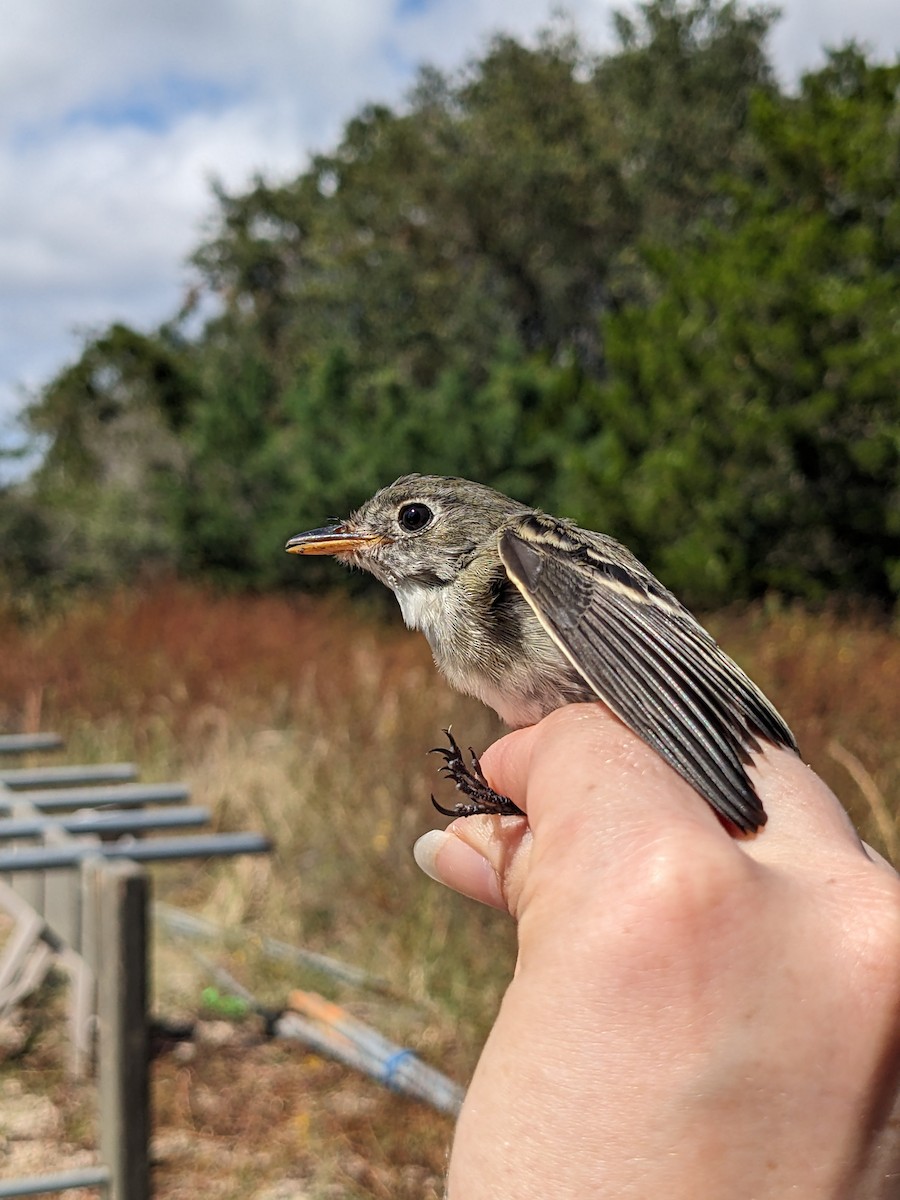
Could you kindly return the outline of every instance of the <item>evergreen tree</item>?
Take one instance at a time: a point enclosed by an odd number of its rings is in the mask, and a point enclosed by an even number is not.
[[[647,0],[617,19],[618,49],[598,57],[561,20],[530,47],[501,35],[459,73],[424,70],[404,107],[367,106],[349,122],[338,145],[284,186],[258,181],[243,195],[217,190],[211,231],[193,257],[201,278],[191,306],[150,336],[117,325],[87,340],[80,359],[50,382],[27,412],[30,428],[47,446],[42,466],[27,486],[0,495],[9,558],[69,581],[124,578],[155,562],[263,586],[288,576],[283,540],[300,526],[341,514],[402,472],[467,475],[622,537],[687,598],[711,604],[771,589],[814,598],[845,590],[890,602],[900,588],[898,357],[898,69],[873,65],[851,46],[804,79],[798,96],[780,93],[764,50],[773,10],[714,0]],[[213,304],[216,314],[190,338],[184,318]],[[54,531],[46,558],[41,529]]]

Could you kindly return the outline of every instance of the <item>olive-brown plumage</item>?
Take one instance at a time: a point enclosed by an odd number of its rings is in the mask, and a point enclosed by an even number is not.
[[[600,699],[677,771],[721,814],[743,831],[755,831],[767,818],[745,768],[762,739],[797,750],[792,733],[769,701],[675,597],[626,548],[612,538],[532,509],[481,484],[454,478],[408,474],[385,488],[344,521],[292,537],[285,548],[294,553],[332,554],[348,565],[367,569],[396,593],[406,624],[426,634],[437,666],[453,686],[490,704],[512,728],[532,724],[563,704]]]

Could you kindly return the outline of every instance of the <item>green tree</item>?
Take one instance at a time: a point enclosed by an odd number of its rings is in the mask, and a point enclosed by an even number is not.
[[[173,485],[173,509],[179,532],[179,563],[186,570],[211,574],[220,579],[242,579],[260,584],[276,581],[280,564],[276,554],[285,537],[276,531],[280,521],[282,500],[289,491],[291,473],[276,433],[280,418],[277,391],[268,363],[249,345],[238,343],[223,347],[205,360],[201,388],[183,444],[187,456],[179,481]]]
[[[603,391],[600,434],[577,458],[571,485],[585,507],[593,495],[616,527],[677,588],[711,602],[772,588],[817,598],[841,590],[889,599],[898,592],[900,552],[900,345],[896,335],[900,314],[900,203],[896,191],[900,154],[896,101],[900,67],[870,66],[857,50],[835,52],[824,70],[807,76],[796,99],[760,96],[753,113],[764,173],[756,184],[740,183],[730,191],[734,214],[728,229],[708,228],[692,247],[648,253],[661,295],[649,308],[633,306],[606,322],[611,379]]]
[[[686,226],[720,210],[716,176],[746,167],[752,159],[745,125],[753,89],[771,86],[764,46],[772,12],[703,0],[685,8],[671,0],[654,0],[639,7],[639,19],[618,18],[621,50],[603,59],[588,52],[565,23],[547,30],[533,48],[501,35],[492,40],[483,56],[453,77],[424,69],[404,111],[370,105],[349,122],[339,146],[291,184],[275,189],[260,182],[243,197],[217,192],[219,211],[215,233],[194,255],[208,285],[224,303],[220,330],[254,328],[284,382],[341,344],[362,368],[389,367],[408,383],[430,387],[446,368],[462,368],[478,382],[501,344],[513,337],[526,353],[576,354],[586,370],[600,371],[603,355],[597,324],[623,288],[633,289],[634,245],[647,234],[680,242]]]
[[[641,239],[680,246],[698,222],[725,217],[728,203],[719,186],[724,174],[752,179],[757,165],[757,142],[750,128],[751,101],[758,95],[778,96],[765,45],[778,9],[702,0],[686,6],[677,0],[648,0],[627,15],[619,11],[614,18],[621,49],[599,62],[593,82],[618,133],[629,200],[636,210]]]
[[[364,107],[348,124],[339,142],[286,185],[258,181],[242,195],[218,189],[209,234],[193,256],[200,278],[192,305],[151,336],[116,326],[87,341],[81,359],[48,383],[27,418],[49,449],[27,498],[54,539],[55,569],[70,580],[124,577],[153,560],[261,585],[279,581],[290,568],[279,547],[296,527],[342,513],[384,482],[412,470],[468,475],[620,535],[687,596],[712,603],[773,588],[813,597],[841,588],[889,599],[900,585],[897,437],[897,68],[873,66],[853,47],[837,54],[791,98],[778,92],[765,51],[773,10],[717,0],[647,0],[617,19],[618,48],[598,57],[560,20],[530,47],[500,35],[458,73],[423,70],[405,105]],[[215,310],[198,333],[182,318]]]
[[[27,487],[28,502],[54,530],[51,561],[58,576],[71,582],[109,581],[129,576],[152,565],[175,561],[177,534],[171,519],[170,488],[186,460],[182,440],[195,388],[190,352],[170,330],[162,329],[154,336],[142,335],[122,325],[115,325],[88,341],[78,361],[61,372],[29,407],[24,418],[31,434],[40,437],[46,446],[42,462]]]

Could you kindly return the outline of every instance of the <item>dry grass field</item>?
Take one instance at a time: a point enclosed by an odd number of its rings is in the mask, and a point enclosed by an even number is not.
[[[278,1009],[293,986],[320,990],[463,1084],[470,1073],[513,966],[514,933],[508,920],[448,893],[420,875],[411,860],[410,844],[434,822],[427,795],[435,788],[435,760],[425,755],[449,721],[474,746],[487,744],[501,731],[492,714],[451,692],[436,678],[424,640],[394,624],[385,626],[331,602],[287,597],[221,596],[176,582],[75,604],[67,611],[29,624],[0,611],[0,729],[55,729],[66,735],[68,761],[135,760],[145,779],[188,781],[194,802],[214,809],[217,828],[268,832],[277,847],[270,857],[154,868],[155,895],[250,937],[219,950],[216,959],[266,1004]],[[268,1041],[253,1017],[228,1025],[204,1003],[204,969],[160,931],[154,957],[154,1010],[169,1022],[205,1017],[192,1044],[160,1039],[154,1063],[154,1194],[162,1200],[201,1196],[289,1200],[438,1198],[451,1121],[290,1043]],[[896,857],[899,839],[894,814],[900,790],[900,641],[885,624],[772,607],[711,617],[707,625],[776,702],[795,730],[805,756],[842,797],[867,839]],[[77,1154],[92,1146],[90,1090],[65,1081],[62,984],[43,991],[19,1021],[21,1036],[0,1052],[0,1108],[28,1096],[51,1105],[49,1143]],[[327,978],[269,962],[256,949],[255,935],[268,935],[340,958],[387,982],[386,993],[338,985]]]

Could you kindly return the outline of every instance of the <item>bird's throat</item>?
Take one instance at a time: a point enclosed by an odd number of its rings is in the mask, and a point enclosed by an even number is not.
[[[418,579],[407,579],[392,585],[406,626],[424,633],[430,644],[434,645],[434,639],[439,637],[441,629],[445,627],[452,608],[452,601],[450,595],[450,585],[439,582],[424,582]]]
[[[572,701],[595,698],[539,625],[517,592],[510,595],[511,608],[501,619],[472,601],[456,580],[441,587],[407,579],[394,588],[406,626],[421,631],[429,641],[436,666],[453,688],[477,698],[495,710],[506,724],[514,728],[535,723],[555,708]],[[521,641],[527,635],[530,649],[527,653]]]

